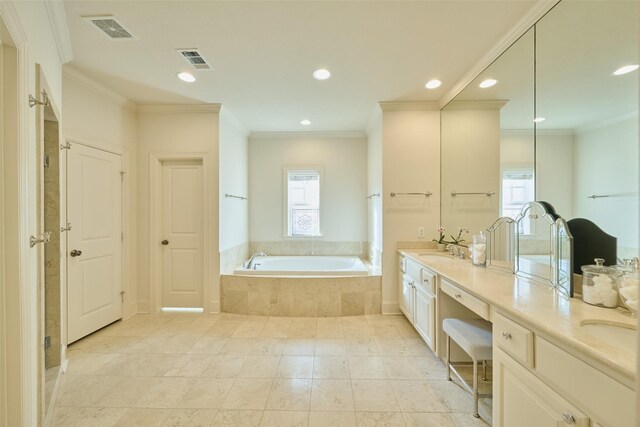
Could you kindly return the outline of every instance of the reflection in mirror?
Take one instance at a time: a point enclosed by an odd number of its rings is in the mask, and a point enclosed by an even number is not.
[[[515,239],[515,221],[509,217],[500,217],[488,230],[487,242],[488,246],[488,252],[487,266],[504,270],[513,273],[514,269]]]
[[[556,233],[554,233],[557,239],[557,257],[556,261],[557,265],[557,276],[554,281],[558,290],[568,296],[573,298],[573,238],[570,232],[567,222],[562,218],[558,218],[555,223]]]
[[[507,216],[515,219],[524,204],[534,199],[534,32],[532,28],[519,39],[451,101],[441,111],[441,174],[441,223],[452,230],[463,226],[473,235],[484,229],[498,217]],[[480,87],[489,78],[498,82],[488,87]]]
[[[550,284],[554,284],[555,259],[556,249],[553,245],[557,242],[554,237],[555,231],[555,222],[558,216],[549,204],[542,202],[527,202],[516,219],[516,247],[515,268],[516,274]]]
[[[591,220],[607,233],[617,238],[617,258],[631,258],[639,254],[638,206],[639,158],[638,122],[639,86],[638,70],[616,76],[615,71],[625,65],[638,64],[639,40],[638,1],[596,1],[592,2],[565,0],[560,3],[536,25],[536,115],[546,120],[536,123],[536,199],[550,201],[563,218],[585,218]],[[615,264],[615,257],[607,263]]]

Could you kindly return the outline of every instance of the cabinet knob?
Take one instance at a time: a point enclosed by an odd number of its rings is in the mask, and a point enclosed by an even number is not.
[[[506,340],[507,338],[507,340],[512,338],[512,335],[508,332],[503,332],[502,335]]]
[[[571,413],[564,412],[562,415],[562,417],[563,421],[567,424],[575,424],[576,421],[574,417]]]

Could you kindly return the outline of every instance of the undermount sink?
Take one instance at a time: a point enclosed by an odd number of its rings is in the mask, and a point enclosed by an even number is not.
[[[637,352],[637,334],[635,325],[596,319],[589,319],[581,321],[580,325],[587,333],[597,339],[619,348],[625,349],[631,352]]]

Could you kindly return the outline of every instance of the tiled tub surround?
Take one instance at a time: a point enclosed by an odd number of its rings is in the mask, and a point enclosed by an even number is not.
[[[222,274],[230,274],[239,266],[241,266],[244,261],[249,258],[249,244],[247,241],[246,243],[230,248],[220,252],[220,270]]]
[[[118,322],[71,345],[68,350],[69,365],[61,383],[53,419],[52,426],[269,426],[354,427],[358,426],[463,427],[488,425],[471,416],[471,399],[458,383],[446,381],[445,366],[424,344],[404,317],[379,315],[337,318],[277,318],[231,315],[152,314],[135,316],[128,320]],[[481,400],[481,416],[490,416],[490,400]]]
[[[221,303],[223,312],[228,313],[268,316],[296,317],[328,317],[379,314],[381,309],[381,276],[335,277],[277,277],[255,276],[221,275]]]
[[[249,245],[249,253],[253,253],[261,251],[271,255],[342,255],[357,256],[363,259],[368,258],[368,242],[352,241],[326,241],[319,239],[297,239],[294,238],[280,241],[251,241]]]

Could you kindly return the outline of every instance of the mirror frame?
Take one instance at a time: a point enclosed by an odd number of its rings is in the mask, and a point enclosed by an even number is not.
[[[488,235],[487,243],[488,247],[487,252],[487,267],[493,268],[499,270],[508,272],[513,274],[515,271],[515,227],[516,223],[514,219],[510,217],[499,217],[487,230],[487,237]],[[494,254],[497,249],[493,243],[495,234],[498,228],[506,224],[509,233],[508,246],[506,250],[510,255],[507,268],[503,265],[499,265],[494,262]]]
[[[515,267],[515,274],[521,277],[533,280],[555,287],[555,281],[557,258],[557,247],[556,228],[555,224],[558,217],[552,207],[547,202],[532,201],[525,204],[522,208],[515,221],[515,236],[516,240],[514,257]],[[520,264],[520,256],[521,250],[520,246],[521,236],[519,224],[525,218],[529,215],[528,211],[533,208],[538,209],[542,211],[542,220],[545,220],[549,225],[551,234],[550,237],[550,266],[553,270],[550,278],[543,277],[521,269]]]

